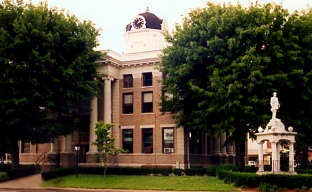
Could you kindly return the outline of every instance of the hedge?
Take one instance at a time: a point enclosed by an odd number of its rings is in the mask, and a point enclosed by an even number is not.
[[[310,174],[299,174],[295,175],[285,174],[266,174],[260,175],[253,173],[244,173],[221,170],[219,174],[218,178],[222,179],[226,183],[233,183],[237,187],[243,186],[250,187],[256,187],[262,185],[260,184],[265,184],[273,186],[275,185],[279,188],[285,188],[292,189],[301,188],[304,186],[308,188],[312,188],[312,175]]]
[[[18,178],[26,176],[33,175],[39,172],[37,171],[40,171],[40,167],[39,169],[38,166],[41,167],[38,165],[26,165],[15,169],[11,169],[6,171],[7,175],[12,179]]]
[[[6,172],[0,172],[0,182],[2,182],[6,181],[10,179],[8,176]]]
[[[142,168],[122,167],[108,167],[106,173],[108,175],[156,175],[160,175],[167,176],[174,172],[175,171],[170,168]],[[41,173],[42,179],[46,180],[62,176],[74,174],[76,173],[76,169],[74,167],[70,167],[68,168],[60,168],[45,172]],[[96,167],[78,167],[78,173],[81,174],[89,174],[100,175],[104,174],[104,169],[101,165]],[[178,171],[176,172],[182,172],[180,171],[176,170]]]
[[[207,169],[205,168],[191,168],[189,169],[185,169],[184,171],[185,175],[190,176],[196,176],[194,175],[202,176],[206,174]]]

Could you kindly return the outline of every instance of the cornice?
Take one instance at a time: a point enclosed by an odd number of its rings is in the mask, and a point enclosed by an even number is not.
[[[107,54],[102,60],[98,60],[97,63],[100,63],[101,66],[108,65],[110,65],[119,68],[136,67],[152,65],[156,65],[161,63],[161,59],[157,56],[154,55],[158,55],[161,52],[157,51],[151,52],[152,54],[145,53],[129,54],[119,54],[115,52],[109,50],[104,52],[108,53]],[[137,58],[136,57],[140,59],[134,59],[132,58]],[[150,58],[147,56],[151,56]]]

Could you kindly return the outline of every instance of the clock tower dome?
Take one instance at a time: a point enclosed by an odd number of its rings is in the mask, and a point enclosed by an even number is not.
[[[138,15],[133,18],[130,23],[126,25],[126,31],[124,35],[126,42],[126,49],[125,53],[133,53],[160,50],[166,46],[166,41],[165,43],[163,32],[168,30],[168,25],[166,20],[158,18],[155,14],[149,12],[149,8],[147,7],[145,12]]]

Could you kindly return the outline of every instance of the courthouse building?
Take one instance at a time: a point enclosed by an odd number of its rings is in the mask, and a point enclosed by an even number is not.
[[[117,148],[122,148],[129,151],[113,158],[110,164],[116,166],[169,166],[174,168],[199,167],[206,167],[211,164],[228,163],[233,163],[235,155],[233,146],[222,147],[227,135],[223,133],[218,139],[201,132],[189,131],[181,127],[177,128],[174,120],[169,113],[162,115],[158,108],[163,93],[160,81],[163,77],[162,73],[155,68],[161,63],[160,55],[162,50],[166,45],[163,34],[168,25],[165,19],[161,19],[147,9],[147,11],[136,16],[126,25],[124,36],[126,43],[126,49],[124,53],[120,54],[110,50],[105,50],[106,54],[105,59],[96,61],[100,63],[99,72],[107,75],[101,88],[100,96],[90,102],[92,111],[83,113],[81,120],[88,123],[84,133],[75,132],[71,135],[55,138],[53,143],[30,145],[32,144],[20,142],[20,163],[31,163],[38,162],[49,168],[71,166],[75,164],[75,144],[81,145],[79,152],[79,165],[97,165],[97,161],[92,157],[97,151],[96,147],[90,144],[97,138],[94,133],[96,121],[113,124],[112,133]]]

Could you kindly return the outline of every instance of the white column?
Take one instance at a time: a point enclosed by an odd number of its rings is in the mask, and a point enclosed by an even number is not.
[[[72,135],[68,135],[66,136],[62,136],[63,149],[62,150],[63,153],[67,153],[72,152],[71,149],[71,143]]]
[[[280,143],[278,143],[276,144],[277,158],[276,165],[278,173],[280,170]]]
[[[220,137],[216,138],[217,137],[213,137],[214,139],[214,143],[213,154],[220,154]]]
[[[108,77],[104,79],[104,119],[104,124],[108,123],[112,123],[111,115],[112,113],[112,107],[111,109],[112,104],[112,100],[111,95],[112,95],[111,90],[111,82],[113,79],[112,77]]]
[[[51,148],[50,153],[58,153],[59,151],[59,139],[58,138],[54,138],[53,142],[51,142]]]
[[[264,171],[264,167],[263,156],[263,142],[259,142],[261,143],[258,143],[258,156],[259,170],[257,171],[261,172],[259,171]]]
[[[226,147],[222,147],[222,144],[223,146],[226,140],[226,133],[225,132],[221,134],[220,137],[220,150],[222,155],[226,155]]]
[[[95,127],[95,125],[98,120],[98,105],[97,98],[94,98],[91,102],[91,107],[90,105],[91,110],[90,119],[90,124],[89,141],[89,152],[87,153],[96,153],[97,151],[97,150],[96,146],[92,145],[92,142],[96,140]]]
[[[278,144],[274,141],[271,142],[272,152],[272,170],[273,174],[275,172],[277,172],[277,164],[276,159],[277,161],[277,149],[276,144]]]
[[[293,147],[294,143],[290,142],[289,147],[289,165],[291,165],[289,169],[290,172],[294,172],[294,145]]]

